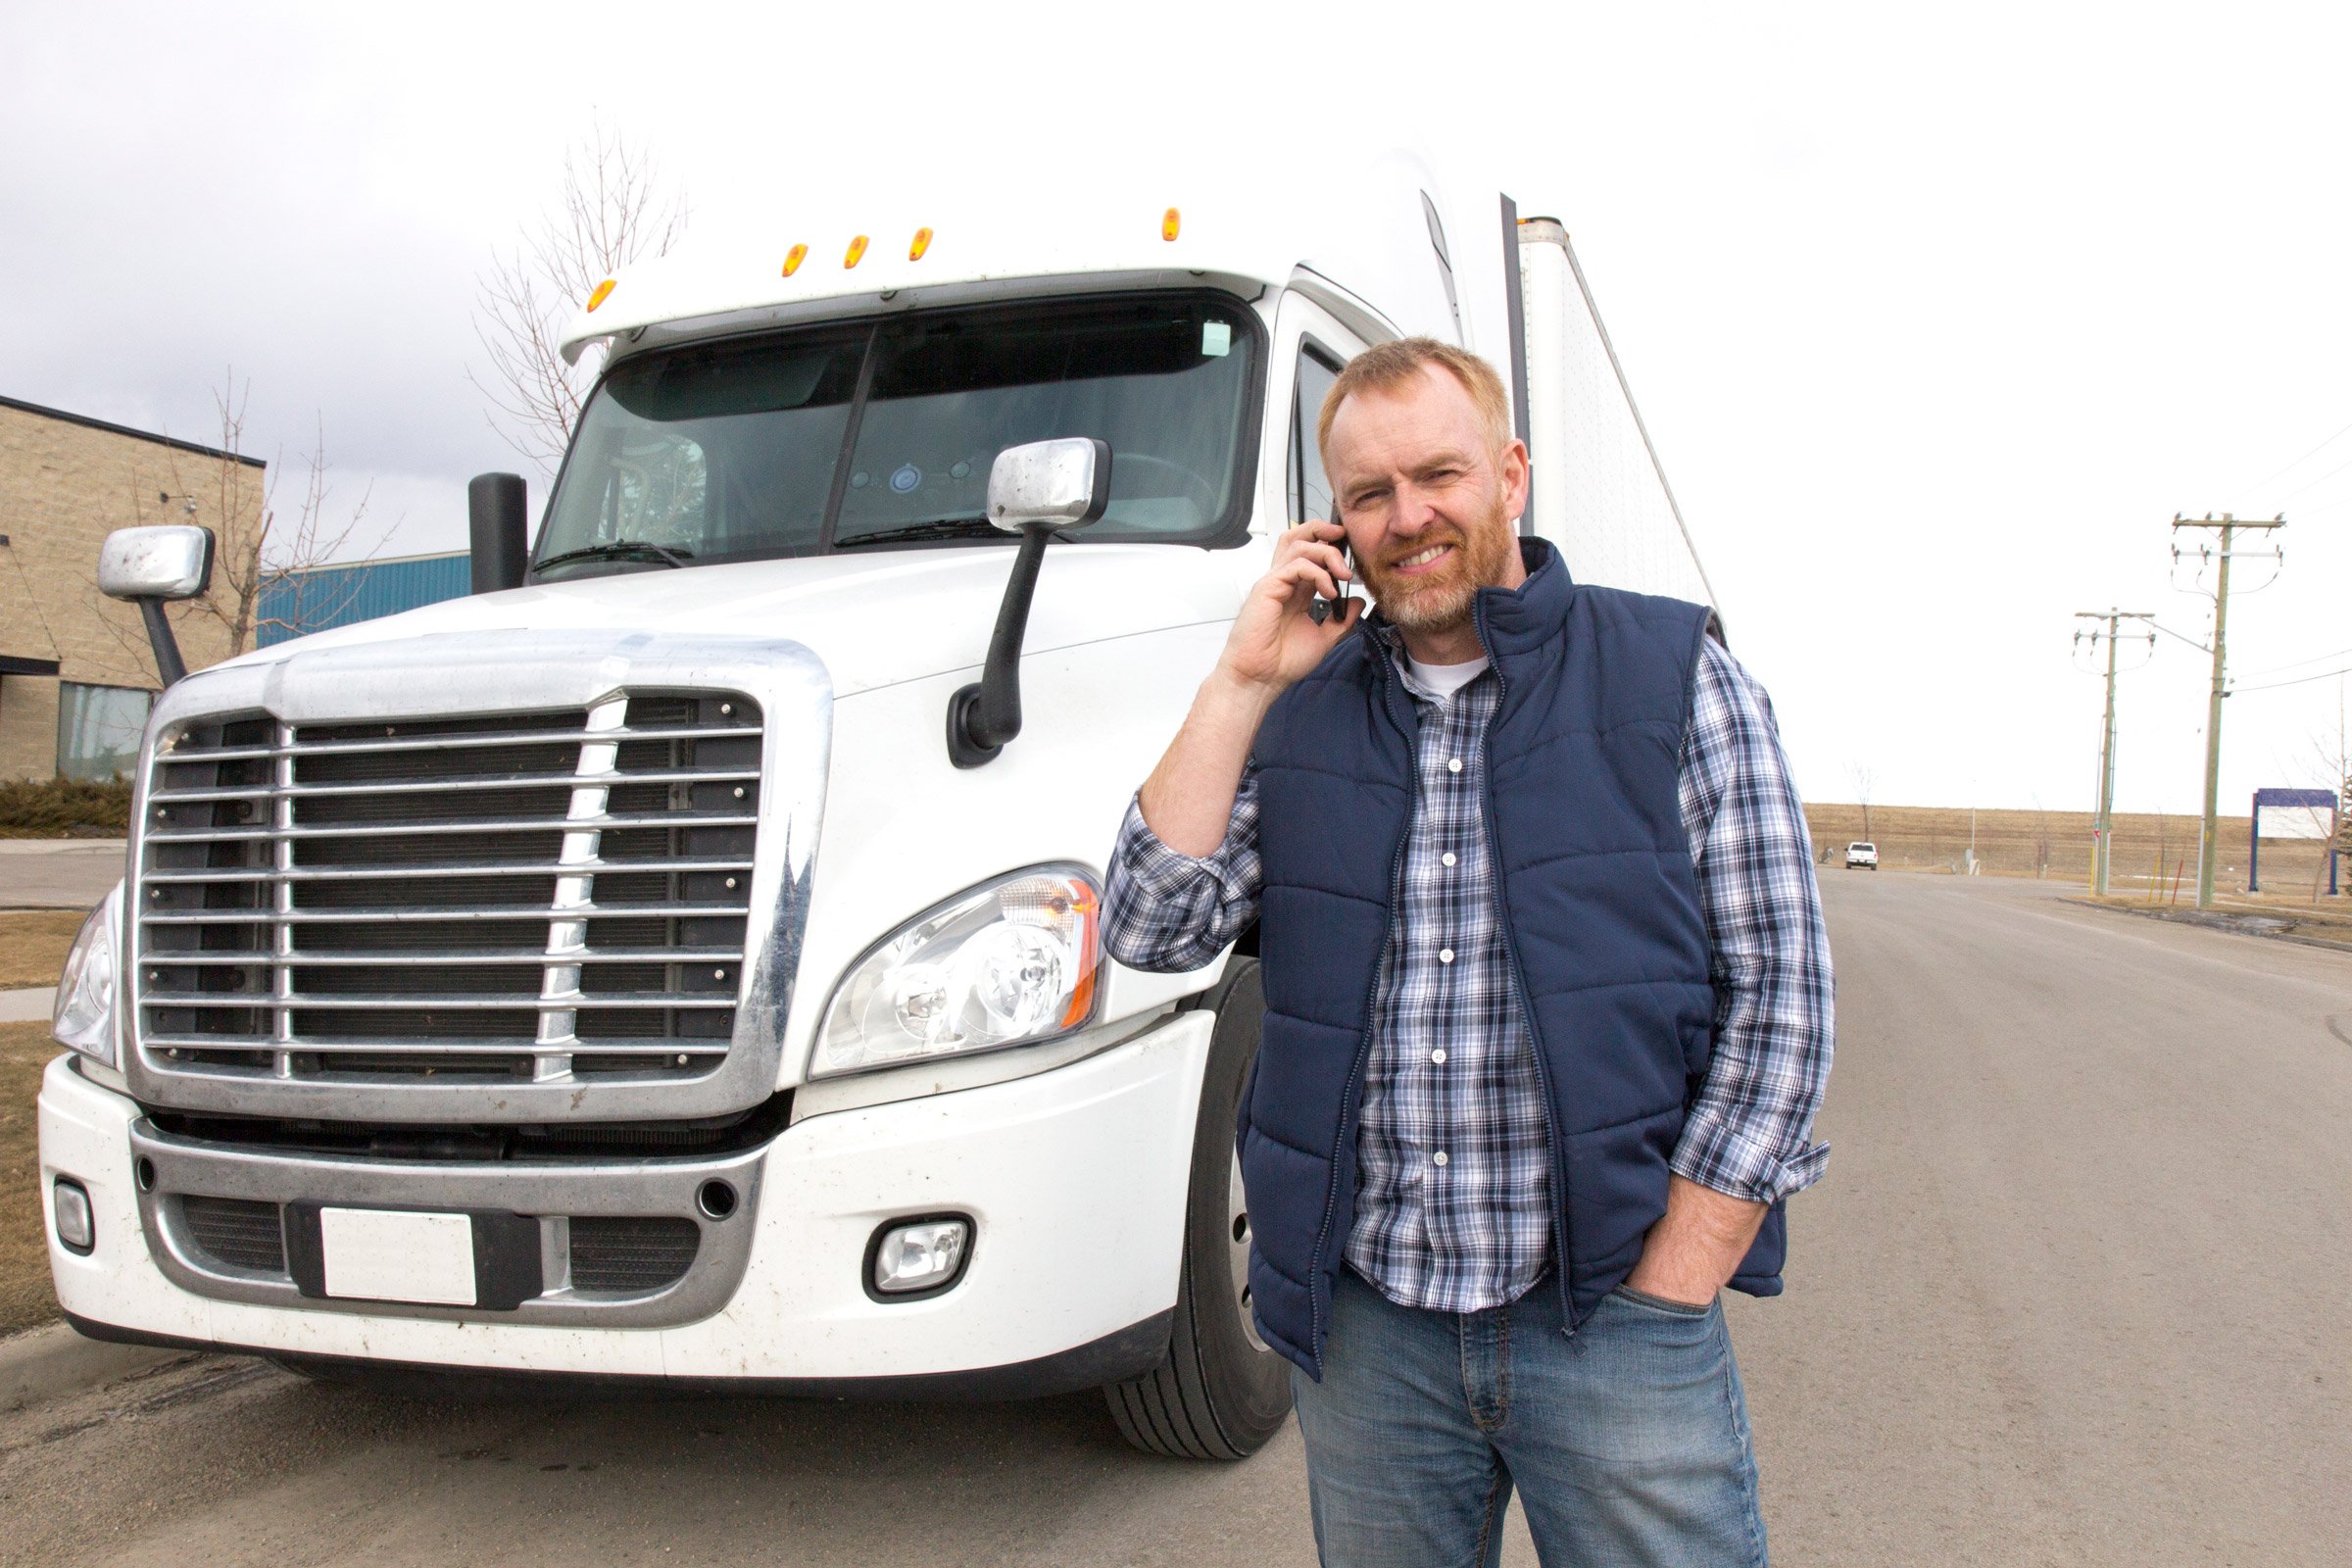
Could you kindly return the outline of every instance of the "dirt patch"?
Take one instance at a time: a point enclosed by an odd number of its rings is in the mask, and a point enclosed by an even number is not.
[[[2247,935],[2283,939],[2352,953],[2352,918],[2297,907],[2285,901],[2218,900],[2210,910],[2193,908],[2193,897],[2180,905],[2153,904],[2141,897],[2095,899],[2086,894],[2075,897],[2071,902]]]
[[[66,909],[37,909],[33,910],[0,912],[0,989],[54,986],[59,978],[65,957],[85,917],[85,911]]]
[[[60,1310],[52,1290],[46,1250],[46,1225],[40,1196],[35,1105],[42,1071],[58,1052],[45,1022],[0,1023],[0,1336],[55,1320]]]

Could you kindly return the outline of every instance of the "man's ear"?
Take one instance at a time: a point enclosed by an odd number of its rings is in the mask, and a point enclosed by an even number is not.
[[[1514,437],[1497,456],[1497,468],[1502,490],[1503,510],[1506,515],[1516,518],[1524,514],[1530,497],[1531,481],[1531,466],[1529,452],[1525,443]]]

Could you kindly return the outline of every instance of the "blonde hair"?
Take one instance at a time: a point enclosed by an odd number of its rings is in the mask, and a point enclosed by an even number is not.
[[[1329,434],[1339,409],[1348,397],[1365,391],[1394,392],[1417,378],[1427,366],[1439,366],[1451,374],[1469,396],[1485,429],[1491,452],[1498,453],[1515,438],[1505,389],[1494,368],[1478,355],[1430,337],[1416,336],[1392,341],[1362,352],[1349,361],[1324,398],[1317,420],[1318,449],[1327,451]]]

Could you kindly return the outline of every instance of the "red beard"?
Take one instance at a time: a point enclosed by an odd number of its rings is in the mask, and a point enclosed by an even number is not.
[[[1489,516],[1468,532],[1447,528],[1427,533],[1395,554],[1397,560],[1446,543],[1455,547],[1439,571],[1425,576],[1397,577],[1385,564],[1359,560],[1359,574],[1384,618],[1400,629],[1421,632],[1444,632],[1468,619],[1477,588],[1502,584],[1517,542],[1498,496]]]

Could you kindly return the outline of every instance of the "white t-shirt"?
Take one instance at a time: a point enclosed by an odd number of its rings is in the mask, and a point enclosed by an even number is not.
[[[1408,655],[1403,659],[1403,675],[1407,685],[1420,694],[1440,703],[1446,702],[1487,668],[1490,661],[1484,656],[1459,663],[1428,664],[1414,660]]]

